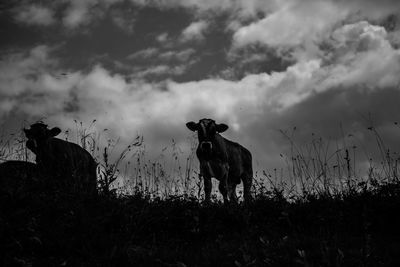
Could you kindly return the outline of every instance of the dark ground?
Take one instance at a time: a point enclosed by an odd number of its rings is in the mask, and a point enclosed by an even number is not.
[[[193,198],[185,197],[171,197],[165,200],[151,200],[141,193],[131,196],[100,196],[90,199],[74,194],[51,190],[39,190],[12,196],[2,196],[0,207],[0,266],[200,266],[400,266],[400,183],[396,182],[334,195],[310,195],[291,202],[286,201],[279,192],[268,192],[257,196],[253,202],[247,205],[225,205],[218,203],[206,205]]]

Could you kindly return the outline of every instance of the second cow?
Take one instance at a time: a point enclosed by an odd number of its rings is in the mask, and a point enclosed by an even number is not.
[[[36,162],[41,172],[45,174],[49,178],[56,183],[74,192],[83,192],[93,194],[97,193],[97,176],[96,174],[97,164],[89,152],[84,149],[77,144],[62,140],[55,137],[62,131],[57,127],[49,129],[47,125],[41,122],[30,125],[30,129],[23,129],[28,140],[26,144],[29,149],[36,155]]]

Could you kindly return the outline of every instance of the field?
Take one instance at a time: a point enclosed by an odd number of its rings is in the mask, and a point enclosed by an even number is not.
[[[251,203],[223,204],[216,195],[211,205],[202,202],[201,184],[191,166],[196,163],[192,154],[182,166],[160,163],[150,163],[143,160],[140,137],[131,146],[116,156],[111,163],[110,148],[96,149],[95,138],[89,138],[87,149],[91,151],[101,151],[98,158],[101,165],[99,172],[100,194],[92,199],[78,193],[68,193],[41,185],[21,194],[1,196],[0,205],[0,265],[5,266],[239,266],[400,266],[400,182],[397,174],[398,158],[384,148],[377,137],[378,147],[383,153],[382,166],[370,168],[365,176],[357,176],[351,157],[351,147],[333,151],[332,157],[323,141],[314,138],[305,150],[293,144],[293,154],[288,156],[288,170],[287,179],[283,179],[276,170],[256,178],[253,189],[254,199]],[[112,187],[123,167],[120,163],[133,149],[136,172],[132,179],[131,187],[123,192]],[[178,153],[173,143],[170,149],[173,163],[178,160],[173,153]],[[165,171],[165,166],[172,166],[169,173]],[[164,193],[156,194],[157,189],[163,189]],[[173,178],[161,180],[162,175]]]
[[[194,198],[176,197],[151,200],[140,192],[130,196],[100,196],[94,200],[56,192],[44,192],[27,195],[19,199],[1,199],[1,266],[218,266],[397,266],[400,262],[400,183],[391,183],[334,196],[317,195],[289,202],[278,192],[260,195],[249,205],[224,205],[218,202],[206,206]]]

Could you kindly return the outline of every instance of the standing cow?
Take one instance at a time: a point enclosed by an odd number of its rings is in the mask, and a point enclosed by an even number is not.
[[[25,134],[28,139],[26,145],[36,156],[36,162],[41,170],[48,177],[52,179],[61,185],[65,186],[70,189],[73,189],[89,193],[95,193],[97,189],[97,177],[96,172],[97,164],[88,151],[76,144],[55,138],[61,131],[57,126],[50,130],[46,124],[39,122],[30,126],[30,129],[24,129]]]
[[[15,197],[16,196],[24,196],[25,194],[29,194],[37,183],[40,179],[38,169],[36,164],[30,162],[22,161],[10,160],[0,164],[0,195],[3,196]]]
[[[219,180],[219,190],[223,196],[225,202],[232,201],[237,203],[236,187],[242,180],[244,191],[244,197],[246,202],[251,199],[251,195],[250,191],[253,177],[252,162],[252,157],[250,152],[245,148],[239,144],[231,141],[223,137],[219,134],[227,130],[228,126],[225,124],[216,124],[214,120],[210,119],[202,119],[197,123],[191,121],[185,125],[192,131],[197,131],[199,144],[196,153],[200,163],[200,176],[204,178],[205,199],[209,203],[212,187],[211,178],[213,177]]]

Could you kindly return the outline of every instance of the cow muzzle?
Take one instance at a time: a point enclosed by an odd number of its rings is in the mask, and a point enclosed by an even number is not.
[[[212,151],[212,143],[209,141],[205,141],[201,143],[200,146],[201,150],[203,150],[203,151],[208,153]]]

